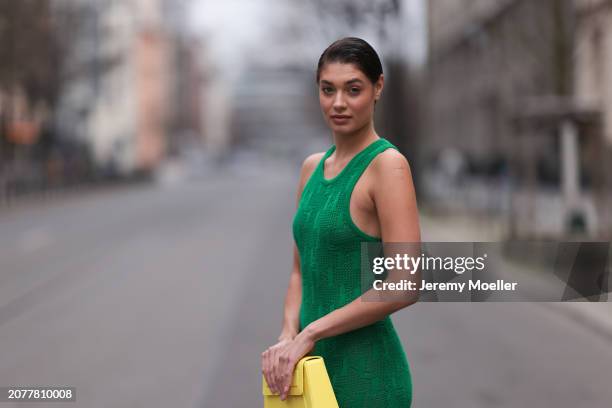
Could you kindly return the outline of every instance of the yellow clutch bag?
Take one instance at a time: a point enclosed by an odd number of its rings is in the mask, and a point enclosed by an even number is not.
[[[282,401],[279,394],[274,394],[269,388],[264,376],[262,374],[262,387],[264,402],[264,408],[338,408],[338,404],[334,394],[332,386],[324,364],[323,358],[319,356],[305,356],[296,365],[291,385],[286,399]]]

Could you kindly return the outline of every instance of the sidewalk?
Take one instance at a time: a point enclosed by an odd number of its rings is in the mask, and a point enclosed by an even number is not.
[[[42,207],[60,202],[67,202],[75,198],[91,197],[94,198],[99,195],[104,195],[110,192],[128,191],[138,188],[147,188],[154,184],[149,180],[121,180],[83,184],[67,187],[47,190],[36,191],[8,199],[0,199],[0,217],[36,207]]]
[[[488,242],[502,241],[505,229],[504,223],[500,218],[482,216],[466,215],[446,215],[442,216],[425,213],[420,214],[422,237],[422,242],[479,242],[477,241]],[[534,302],[534,303],[555,313],[559,314],[612,341],[612,292],[602,297],[606,300],[599,302],[580,301],[574,302]]]

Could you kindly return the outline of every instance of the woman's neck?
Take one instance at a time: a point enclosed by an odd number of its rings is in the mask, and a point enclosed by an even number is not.
[[[374,129],[372,121],[365,126],[351,133],[341,133],[343,134],[333,133],[333,138],[336,148],[334,152],[335,159],[342,160],[353,156],[379,138],[379,137]]]

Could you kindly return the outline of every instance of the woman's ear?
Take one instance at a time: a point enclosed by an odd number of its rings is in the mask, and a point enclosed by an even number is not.
[[[379,78],[375,84],[375,100],[376,100],[380,99],[384,85],[384,75],[382,74],[380,74]]]

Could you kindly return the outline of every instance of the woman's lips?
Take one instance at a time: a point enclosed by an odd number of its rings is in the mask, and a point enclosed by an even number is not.
[[[330,117],[335,124],[343,124],[348,122],[350,118],[350,116],[340,115],[334,115]]]

